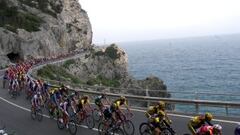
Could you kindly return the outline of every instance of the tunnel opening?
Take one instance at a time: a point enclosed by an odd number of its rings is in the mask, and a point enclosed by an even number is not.
[[[20,57],[19,53],[16,53],[12,52],[8,54],[7,53],[7,57],[11,60],[10,61],[14,63],[19,62],[20,58]]]

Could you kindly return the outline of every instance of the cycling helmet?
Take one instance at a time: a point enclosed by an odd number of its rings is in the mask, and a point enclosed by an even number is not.
[[[73,94],[72,92],[69,96],[72,100],[75,95],[74,91]]]
[[[222,128],[222,126],[218,124],[214,124],[213,127],[214,130],[218,132],[221,132]]]
[[[165,102],[161,101],[160,102],[159,100],[158,105],[160,109],[164,109],[165,107]]]
[[[213,119],[213,115],[212,114],[207,112],[206,114],[205,112],[205,117],[206,121],[211,121]]]
[[[101,94],[102,98],[106,98],[106,93],[104,92]]]
[[[86,100],[90,98],[86,95],[86,96],[81,97]]]
[[[126,101],[126,97],[122,96],[121,95],[120,100],[125,101]]]

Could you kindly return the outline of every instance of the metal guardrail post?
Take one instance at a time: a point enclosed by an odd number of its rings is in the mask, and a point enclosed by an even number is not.
[[[146,89],[146,96],[149,97],[149,91],[147,86]],[[150,103],[148,100],[147,105],[148,108],[150,104]]]
[[[195,108],[196,114],[199,114],[199,104],[197,103],[195,103]]]
[[[195,110],[198,115],[199,112],[199,104],[197,103],[195,103]],[[195,100],[198,100],[199,99],[198,92],[199,91],[195,91]]]
[[[198,100],[199,98],[198,91],[195,91],[195,99]]]
[[[228,109],[228,105],[225,106],[226,113],[227,117],[229,114]]]

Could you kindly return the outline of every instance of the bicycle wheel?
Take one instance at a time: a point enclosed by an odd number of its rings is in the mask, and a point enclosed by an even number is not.
[[[36,116],[39,122],[41,122],[43,119],[43,113],[41,109],[37,109],[39,110],[36,110]]]
[[[123,129],[126,134],[127,135],[134,135],[135,129],[134,125],[131,120],[126,120],[123,124]]]
[[[4,78],[3,81],[3,89],[5,89],[6,80]]]
[[[100,122],[98,126],[98,134],[101,135],[106,135],[107,134],[107,130],[108,126],[103,122]]]
[[[64,126],[63,119],[62,118],[58,118],[57,121],[57,125],[59,129],[64,129],[65,125]]]
[[[123,128],[122,130],[119,126],[117,129],[116,127],[111,135],[124,135],[124,133]]]
[[[149,124],[147,123],[142,123],[139,127],[139,131],[140,135],[152,135],[153,133],[153,132]]]
[[[33,108],[31,108],[31,116],[32,120],[35,120],[36,118],[36,114]]]
[[[71,135],[76,135],[77,131],[77,126],[74,120],[70,120],[68,126],[70,127],[68,128]]]
[[[86,116],[85,121],[86,124],[89,129],[90,129],[94,128],[95,124],[93,117],[90,115],[88,116]]]
[[[93,119],[98,122],[99,122],[101,118],[101,114],[99,110],[95,108],[93,111]]]
[[[164,128],[164,130],[163,128],[160,135],[175,135],[171,133],[168,128]]]
[[[11,93],[11,98],[16,99],[17,97],[17,91],[13,90]]]

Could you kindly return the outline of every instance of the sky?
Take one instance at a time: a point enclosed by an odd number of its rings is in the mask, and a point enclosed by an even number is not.
[[[93,43],[98,44],[119,42],[136,41],[146,40],[163,39],[187,37],[228,34],[236,33],[240,33],[240,0],[79,0],[80,3],[83,9],[87,11],[89,17],[92,25],[93,33]]]

